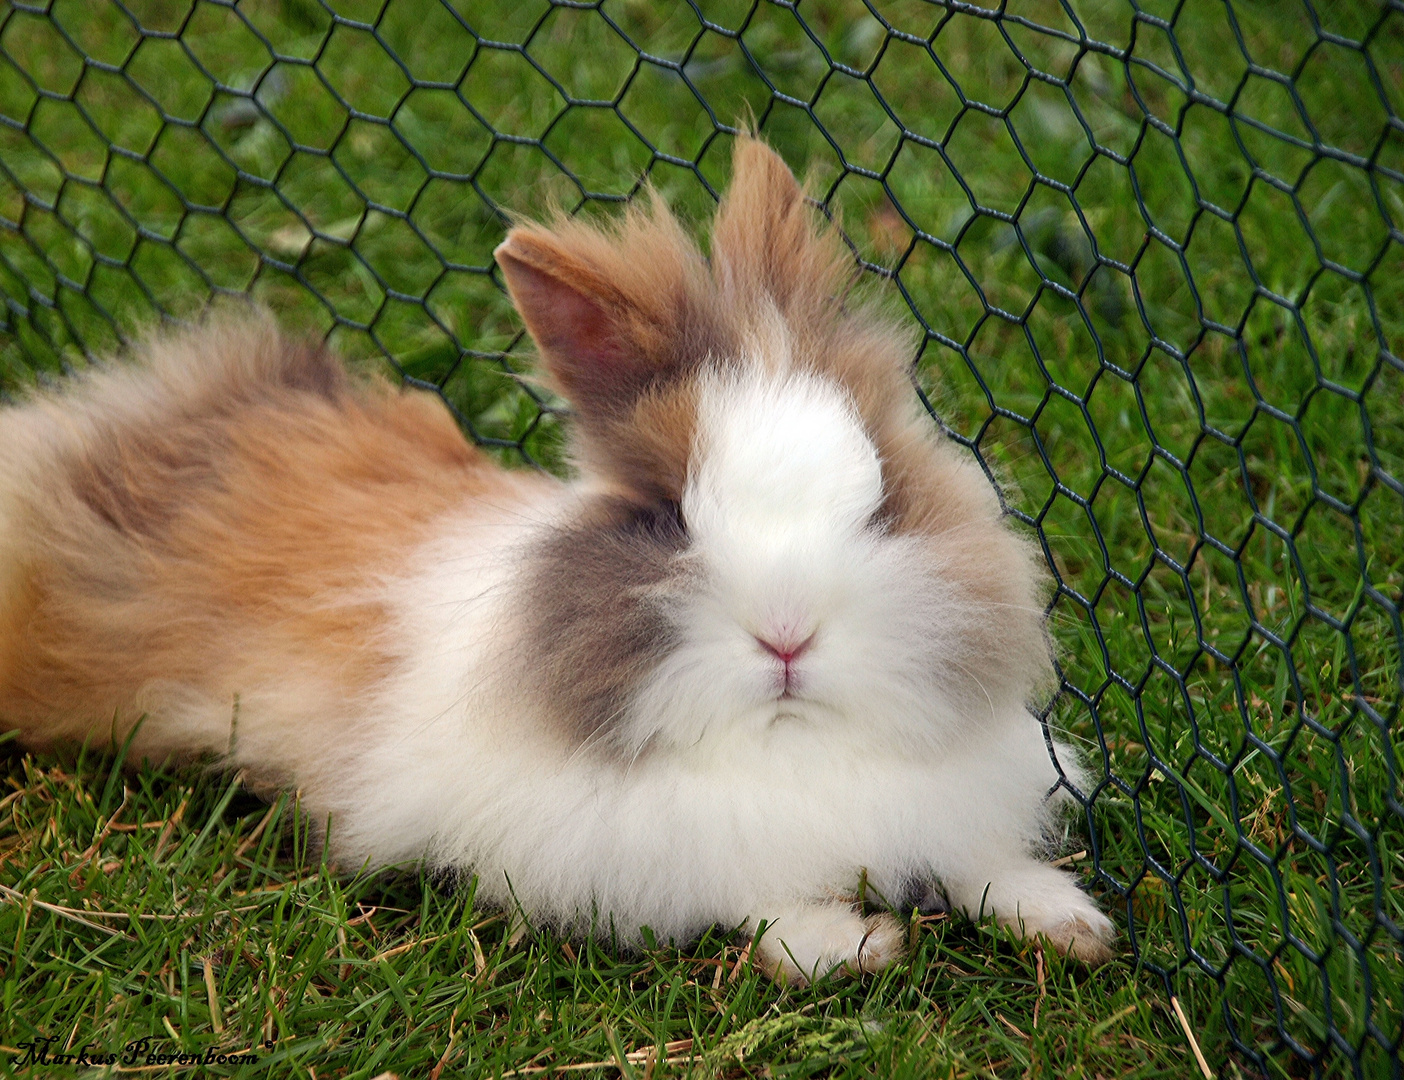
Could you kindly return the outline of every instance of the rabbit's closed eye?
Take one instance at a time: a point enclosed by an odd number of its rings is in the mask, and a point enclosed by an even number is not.
[[[661,542],[682,545],[686,538],[687,533],[680,504],[673,500],[661,500],[657,502],[634,506],[631,511],[631,527]]]

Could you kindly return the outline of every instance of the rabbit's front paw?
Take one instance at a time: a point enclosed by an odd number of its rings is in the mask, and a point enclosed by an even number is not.
[[[885,913],[864,917],[854,905],[840,902],[824,902],[784,908],[766,921],[764,932],[751,944],[756,963],[776,981],[801,985],[833,975],[861,975],[880,971],[903,954],[904,936],[902,926],[892,915]]]
[[[999,922],[1025,937],[1042,936],[1055,948],[1093,967],[1112,959],[1116,931],[1113,923],[1079,887],[1068,873],[1027,858],[1011,860],[994,878],[952,876],[944,881],[953,902],[973,919],[993,913]]]
[[[1090,966],[1098,966],[1112,959],[1116,930],[1110,919],[1100,911],[1090,899],[1080,894],[1074,901],[1061,908],[1040,909],[1036,917],[1023,916],[1002,921],[1020,930],[1024,936],[1041,936],[1059,951],[1072,956]]]

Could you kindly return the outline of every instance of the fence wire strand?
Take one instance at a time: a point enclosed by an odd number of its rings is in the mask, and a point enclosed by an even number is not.
[[[913,374],[933,416],[1002,485],[1010,512],[1036,533],[1058,584],[1048,612],[1063,664],[1051,720],[1085,745],[1098,784],[1082,793],[1092,884],[1119,909],[1137,962],[1193,1009],[1214,1063],[1265,1075],[1404,1076],[1404,808],[1400,798],[1404,556],[1404,10],[1400,0],[1015,0],[988,7],[949,0],[492,1],[481,0],[2,0],[0,21],[0,390],[83,366],[155,319],[186,317],[217,296],[253,294],[367,362],[388,360],[406,381],[441,394],[474,439],[507,458],[559,462],[559,403],[520,379],[525,345],[490,258],[510,211],[538,211],[551,200],[586,215],[633,197],[647,181],[698,218],[724,188],[731,125],[744,113],[803,171],[825,211],[840,214],[858,261],[905,303],[926,334]]]

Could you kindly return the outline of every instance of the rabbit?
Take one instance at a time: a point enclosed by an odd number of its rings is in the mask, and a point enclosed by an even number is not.
[[[0,411],[0,718],[32,748],[85,739],[130,739],[132,760],[212,757],[258,784],[295,788],[340,869],[415,865],[478,878],[477,897],[575,937],[606,930],[622,943],[692,939],[714,924],[749,933],[753,960],[780,981],[879,971],[904,952],[900,919],[855,902],[859,888],[896,908],[923,894],[1097,964],[1112,956],[1114,926],[1068,874],[1044,861],[1063,802],[1049,790],[1085,782],[1072,749],[1054,739],[1061,770],[1029,705],[1051,685],[1042,565],[1032,544],[1009,527],[986,475],[932,425],[910,383],[913,333],[853,290],[854,260],[779,156],[756,136],[737,136],[732,183],[713,220],[707,259],[656,194],[604,225],[564,217],[514,226],[494,255],[539,354],[545,381],[571,403],[570,480],[500,466],[466,440],[438,397],[353,373],[323,346],[288,339],[257,310],[149,338],[131,363],[104,364]]]

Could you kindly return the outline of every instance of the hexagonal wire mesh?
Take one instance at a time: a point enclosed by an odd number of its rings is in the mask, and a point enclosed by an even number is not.
[[[1254,1069],[1399,1076],[1404,995],[1400,714],[1404,576],[1404,360],[1404,7],[1396,0],[1325,5],[1306,0],[1029,0],[988,9],[949,0],[504,4],[481,0],[59,0],[38,6],[9,0],[0,9],[0,378],[10,387],[116,347],[139,322],[191,313],[216,294],[253,292],[294,321],[319,327],[352,356],[389,358],[405,379],[441,393],[477,441],[549,465],[559,445],[552,403],[514,379],[522,339],[490,256],[509,208],[532,211],[553,199],[579,211],[632,197],[646,178],[699,217],[724,184],[728,123],[746,109],[842,219],[863,267],[890,280],[926,333],[913,373],[938,422],[1004,483],[1008,510],[1037,532],[1058,583],[1049,616],[1064,659],[1054,720],[1086,744],[1100,783],[1081,793],[1094,883],[1120,905],[1137,958],[1191,1005],[1211,1055]]]

